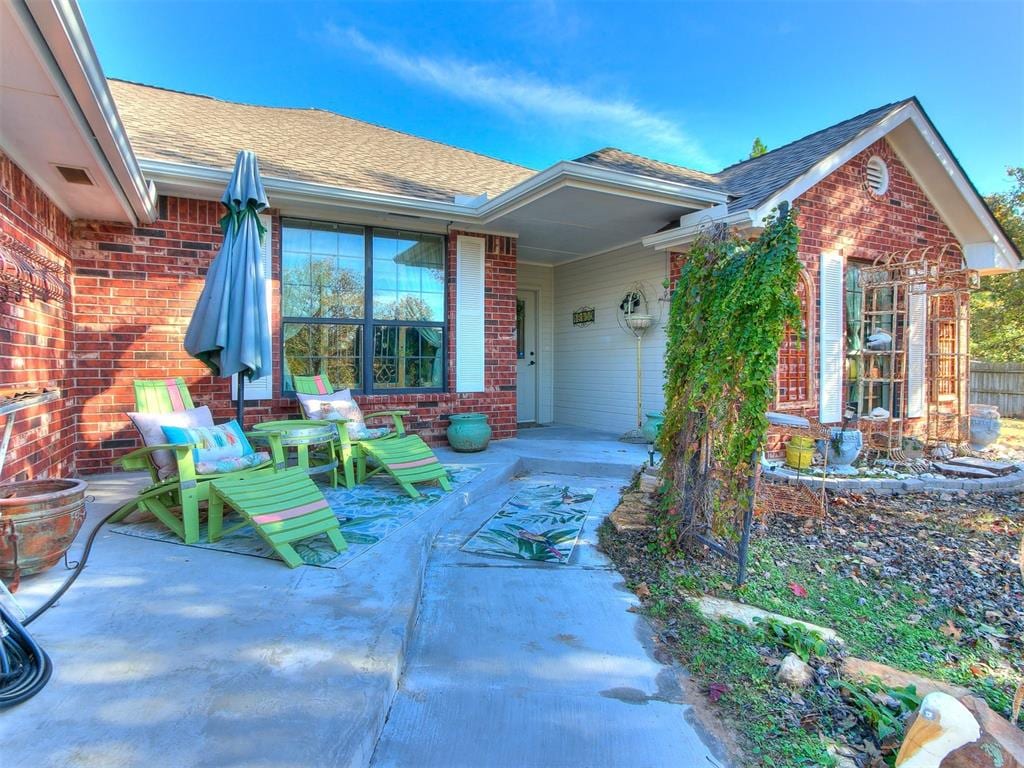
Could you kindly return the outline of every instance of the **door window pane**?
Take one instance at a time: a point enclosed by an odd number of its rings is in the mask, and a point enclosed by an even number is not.
[[[441,388],[442,384],[443,368],[443,329],[439,327],[377,326],[374,330],[373,376],[375,389]]]
[[[326,374],[335,388],[361,388],[362,326],[339,324],[314,324],[284,323],[284,337],[285,389],[293,389],[292,376]]]
[[[375,319],[421,321],[444,321],[444,240],[441,236],[382,230],[375,230],[373,240],[373,315]]]

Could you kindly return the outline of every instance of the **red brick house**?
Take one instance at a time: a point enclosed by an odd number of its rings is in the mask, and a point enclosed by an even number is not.
[[[253,418],[295,416],[290,376],[321,369],[367,404],[411,409],[410,427],[441,442],[448,413],[486,411],[498,438],[514,437],[518,422],[557,422],[621,432],[636,424],[635,342],[621,324],[620,303],[631,287],[642,286],[656,321],[642,343],[644,404],[661,408],[663,284],[701,226],[715,220],[754,233],[766,213],[783,200],[798,206],[806,275],[801,285],[809,343],[784,348],[779,405],[838,422],[845,397],[843,281],[848,267],[886,253],[955,243],[969,268],[990,273],[1019,268],[1020,260],[916,99],[883,106],[713,175],[609,149],[536,171],[327,112],[244,105],[105,78],[76,8],[69,4],[2,3],[0,7],[0,352],[0,391],[60,389],[61,397],[20,414],[3,479],[102,471],[137,442],[123,414],[132,407],[131,382],[137,378],[185,375],[195,396],[226,418],[232,410],[230,382],[212,378],[181,350],[183,333],[219,239],[220,196],[239,148],[257,152],[271,204],[266,257],[271,277],[274,376],[245,388]],[[18,265],[43,265],[61,291],[28,287]],[[959,256],[940,268],[959,270]]]

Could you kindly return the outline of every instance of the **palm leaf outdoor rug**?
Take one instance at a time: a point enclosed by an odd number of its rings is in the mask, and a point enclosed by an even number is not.
[[[505,503],[460,549],[466,552],[528,560],[565,563],[569,560],[594,499],[595,489],[582,489],[551,485],[538,485],[525,488]]]
[[[341,530],[349,546],[346,551],[337,554],[324,535],[293,544],[305,564],[335,569],[342,567],[431,510],[448,494],[432,483],[416,486],[422,495],[419,499],[412,499],[382,473],[350,490],[343,487],[334,489],[322,484],[318,484],[340,522]],[[205,521],[201,524],[200,541],[192,545],[186,545],[172,532],[155,520],[110,525],[111,530],[120,534],[185,546],[191,546],[269,559],[279,559],[276,554],[251,527],[240,529],[211,544],[207,540]],[[472,480],[483,470],[480,466],[448,465],[454,492]],[[230,516],[226,523],[236,519]]]

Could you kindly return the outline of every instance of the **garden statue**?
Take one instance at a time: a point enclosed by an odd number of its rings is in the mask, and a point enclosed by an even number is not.
[[[935,691],[925,696],[912,723],[907,731],[895,762],[896,768],[938,768],[951,753],[963,746],[978,740],[981,735],[980,727],[971,712],[953,696],[940,691]]]
[[[990,709],[984,701],[973,696],[965,696],[960,699],[941,691],[934,691],[925,696],[907,731],[895,762],[896,768],[1024,768],[1024,734]]]

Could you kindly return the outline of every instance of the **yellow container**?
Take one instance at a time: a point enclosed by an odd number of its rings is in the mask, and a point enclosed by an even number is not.
[[[786,463],[791,467],[800,470],[807,469],[811,467],[814,454],[814,442],[809,438],[798,436],[794,436],[789,441],[786,448]]]

